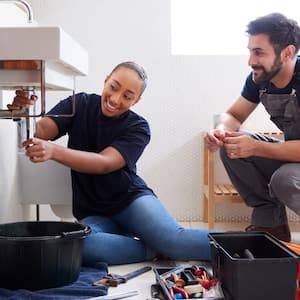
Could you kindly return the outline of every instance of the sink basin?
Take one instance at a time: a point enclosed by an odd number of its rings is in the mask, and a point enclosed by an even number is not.
[[[72,90],[74,87],[74,77],[87,75],[88,69],[88,56],[87,51],[83,48],[61,28],[56,26],[51,27],[33,26],[22,26],[18,27],[0,27],[0,61],[44,61],[45,65],[45,81],[46,89],[59,90]],[[40,86],[40,72],[28,69],[24,70],[5,68],[0,68],[0,88],[5,89],[14,89],[21,86]]]

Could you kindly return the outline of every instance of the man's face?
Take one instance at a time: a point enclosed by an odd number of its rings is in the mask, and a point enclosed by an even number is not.
[[[131,106],[138,102],[140,98],[142,87],[142,81],[134,70],[128,68],[122,67],[115,71],[109,76],[106,78],[102,95],[102,100],[101,104],[102,112],[105,116],[110,117],[118,117],[128,110]]]
[[[279,73],[282,68],[282,61],[280,55],[276,55],[273,46],[270,44],[268,35],[263,34],[256,35],[250,35],[248,44],[248,48],[250,52],[250,56],[248,62],[249,65],[252,69],[252,77],[255,83],[260,84],[271,80]]]

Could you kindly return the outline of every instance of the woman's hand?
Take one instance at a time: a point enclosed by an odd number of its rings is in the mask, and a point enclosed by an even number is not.
[[[25,141],[21,144],[21,147],[24,147],[26,150],[25,154],[28,156],[31,161],[35,163],[44,162],[53,158],[53,154],[55,149],[55,144],[41,139],[36,138],[32,138]]]
[[[12,104],[8,104],[7,107],[10,110],[15,110],[24,108],[28,108],[30,105],[34,105],[37,99],[37,96],[35,95],[31,95],[29,98],[29,92],[27,91],[20,90],[16,90],[16,96],[15,96]]]

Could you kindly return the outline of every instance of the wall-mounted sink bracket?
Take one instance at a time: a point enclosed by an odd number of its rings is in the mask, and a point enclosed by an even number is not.
[[[39,88],[41,92],[41,110],[37,115],[35,105],[33,109],[24,108],[17,110],[0,109],[0,118],[18,119],[24,117],[39,117],[44,115],[45,111],[45,62],[41,60],[36,61],[34,60],[15,60],[9,61],[5,61],[0,61],[0,74],[2,73],[1,85],[3,89],[22,89],[27,91],[30,93],[35,93],[36,88]],[[13,86],[9,85],[10,77],[15,76],[16,72],[20,78],[25,77],[34,78],[33,82],[26,82],[26,86],[21,84],[17,86]],[[39,86],[36,86],[36,78],[39,78]]]
[[[36,118],[44,116],[46,104],[45,96],[46,92],[45,73],[45,61],[41,60],[0,60],[0,74],[3,74],[0,85],[2,89],[14,90],[21,89],[28,91],[29,95],[35,94],[36,90],[40,90],[40,112],[36,112],[36,104],[29,108],[23,108],[14,110],[4,109],[0,109],[0,119],[12,119],[18,122],[18,127],[19,142],[30,138],[35,129],[35,122]],[[72,117],[75,113],[75,77],[74,79],[72,110],[71,114],[48,115],[54,117]],[[17,75],[19,83],[14,82]]]
[[[45,113],[46,102],[45,97],[46,90],[45,77],[45,62],[42,60],[23,60],[1,61],[0,59],[0,74],[3,75],[0,83],[1,89],[13,90],[21,89],[25,90],[34,94],[37,88],[39,89],[41,94],[41,108],[39,113],[37,113],[35,108],[30,111],[26,108],[16,110],[0,109],[0,118],[6,118],[13,119],[25,117],[42,117]],[[73,97],[72,114],[50,115],[56,117],[72,117],[75,113],[75,77],[74,79],[74,86],[72,91]],[[15,83],[12,86],[10,82],[14,82],[15,80],[11,80],[11,78],[16,78],[16,73],[20,81],[19,85]],[[26,78],[26,81],[22,82],[22,78]],[[39,84],[37,84],[37,78],[39,78]],[[30,78],[33,80],[28,80]]]

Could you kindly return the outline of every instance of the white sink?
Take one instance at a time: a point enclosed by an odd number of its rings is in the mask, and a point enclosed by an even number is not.
[[[87,51],[80,46],[77,42],[59,27],[25,26],[18,27],[0,27],[0,61],[13,61],[11,60],[26,61],[31,60],[36,61],[40,60],[45,62],[45,71],[46,89],[59,90],[72,90],[74,86],[73,77],[87,75],[88,71],[88,56]],[[14,70],[2,68],[0,71],[0,86],[3,89],[14,89],[20,86],[38,86],[40,83],[40,73],[35,70]]]
[[[39,164],[33,164],[24,153],[18,153],[18,171],[17,169],[19,183],[18,187],[20,190],[20,202],[23,204],[44,204],[67,205],[71,205],[72,201],[71,178],[70,173],[70,169],[54,161],[49,161]]]

